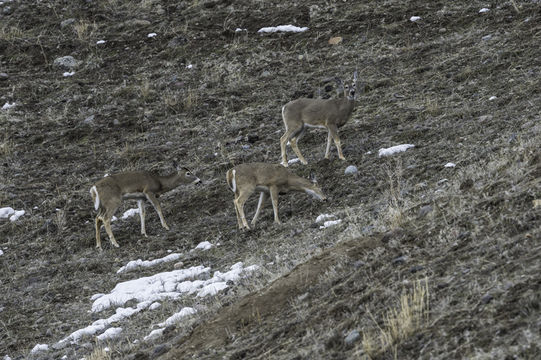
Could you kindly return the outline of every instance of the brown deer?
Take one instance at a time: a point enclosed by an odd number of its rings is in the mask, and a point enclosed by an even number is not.
[[[177,187],[182,184],[187,184],[200,182],[200,180],[187,169],[165,176],[160,176],[147,171],[138,171],[126,172],[108,176],[100,180],[91,187],[90,192],[94,203],[94,207],[98,212],[95,220],[96,242],[96,247],[101,249],[100,228],[100,222],[102,222],[113,246],[120,247],[115,239],[111,229],[111,220],[114,213],[124,199],[137,199],[141,224],[141,234],[147,236],[145,228],[145,210],[144,201],[148,200],[154,207],[159,216],[162,225],[165,229],[169,230],[162,213],[161,207],[157,199],[160,195],[169,191]]]
[[[338,134],[338,128],[342,127],[348,120],[351,115],[354,108],[356,98],[357,76],[357,71],[354,71],[353,80],[351,86],[344,86],[341,79],[336,78],[340,88],[344,88],[344,98],[320,99],[301,98],[290,102],[282,107],[282,114],[283,120],[286,130],[280,140],[282,161],[282,165],[286,167],[288,166],[286,147],[288,140],[292,148],[302,164],[308,164],[298,148],[297,142],[302,136],[306,127],[313,127],[326,128],[328,132],[327,144],[325,156],[328,160],[332,138],[337,148],[339,159],[346,160],[342,152],[340,140]]]
[[[247,163],[238,165],[228,171],[226,175],[226,180],[230,188],[235,194],[234,204],[236,212],[239,229],[245,228],[250,229],[244,214],[244,204],[251,194],[255,191],[259,191],[260,195],[257,209],[251,224],[254,226],[260,213],[262,207],[269,194],[272,202],[274,213],[274,223],[281,224],[278,214],[278,195],[292,191],[296,191],[305,192],[320,200],[325,200],[326,198],[322,191],[315,183],[294,174],[279,164],[253,163]]]

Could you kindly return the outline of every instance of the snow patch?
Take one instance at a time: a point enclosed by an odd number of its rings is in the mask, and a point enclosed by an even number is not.
[[[383,148],[379,149],[379,157],[394,155],[392,154],[403,152],[410,148],[412,148],[416,145],[410,144],[402,144],[400,145],[395,146],[388,148]]]
[[[321,228],[319,229],[323,229],[332,226],[340,224],[343,221],[340,219],[337,220],[325,221],[323,225],[319,227]]]
[[[16,212],[15,211],[13,208],[9,207],[3,207],[5,208],[0,208],[0,218],[7,218]]]
[[[326,220],[335,218],[336,216],[332,214],[321,214],[316,218],[315,222],[318,223],[324,222]]]
[[[174,314],[168,318],[163,322],[157,325],[160,327],[166,327],[173,324],[177,323],[183,318],[189,315],[195,314],[196,310],[190,307],[185,307],[181,309],[181,311]]]
[[[178,260],[181,256],[181,254],[174,253],[158,259],[152,260],[148,260],[144,261],[140,259],[134,260],[129,262],[124,266],[117,270],[117,274],[134,270],[138,268],[144,267],[146,268],[155,266],[159,264]]]
[[[479,13],[485,13],[490,11],[491,10],[487,8],[483,8],[479,10]]]
[[[7,102],[2,106],[2,110],[6,110],[16,106],[16,103],[15,102],[11,103]]]
[[[446,168],[453,168],[457,165],[455,163],[449,162],[443,166]]]
[[[422,18],[418,16],[413,16],[408,19],[412,22],[416,22],[420,20]]]
[[[212,248],[213,246],[210,242],[206,241],[199,243],[195,248],[195,249],[208,250]]]
[[[99,341],[110,340],[108,339],[113,339],[119,336],[123,329],[119,327],[113,327],[108,329],[104,332],[101,335],[97,336],[97,340]]]
[[[104,44],[107,42],[104,40],[98,40],[96,43],[97,45]]]
[[[150,33],[146,36],[149,38],[153,38],[157,36],[157,33]]]
[[[139,214],[139,209],[137,208],[131,208],[133,209],[128,209],[128,210],[124,212],[121,218],[122,219],[127,219],[127,218],[135,216],[137,214]]]
[[[36,345],[35,345],[33,349],[32,349],[30,353],[33,354],[42,351],[47,351],[48,349],[48,345],[46,344],[38,344]]]
[[[273,27],[264,27],[259,30],[258,29],[258,33],[263,33],[282,32],[303,32],[308,30],[310,28],[306,27],[298,27],[291,25],[279,25],[281,26]]]
[[[70,77],[74,75],[76,73],[73,71],[71,72],[64,72],[63,75],[65,77]]]
[[[300,159],[298,158],[295,158],[288,160],[288,163],[289,165],[294,164],[300,162]]]

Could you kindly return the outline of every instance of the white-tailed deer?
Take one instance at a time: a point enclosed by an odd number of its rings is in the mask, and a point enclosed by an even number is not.
[[[235,195],[234,204],[236,212],[239,229],[245,228],[250,229],[244,214],[244,205],[246,201],[253,192],[259,191],[260,195],[257,209],[251,224],[255,225],[256,222],[266,198],[270,195],[274,213],[274,221],[279,224],[281,223],[278,215],[278,195],[292,191],[305,192],[320,200],[325,200],[326,198],[322,191],[315,183],[294,174],[279,164],[252,163],[238,165],[228,171],[226,175],[226,180],[229,186]]]
[[[342,152],[340,140],[338,134],[338,128],[342,127],[348,120],[354,108],[356,98],[357,76],[356,70],[353,76],[353,81],[351,86],[344,86],[341,79],[335,78],[339,85],[339,87],[344,89],[344,97],[331,99],[317,99],[303,98],[291,101],[282,107],[282,115],[286,131],[280,140],[282,161],[282,165],[286,167],[288,166],[286,147],[288,140],[292,148],[302,164],[308,164],[298,148],[297,142],[303,134],[306,127],[313,127],[326,128],[328,132],[327,145],[325,154],[325,158],[328,159],[331,145],[331,138],[334,140],[340,160],[346,160]]]
[[[173,189],[182,184],[198,183],[201,180],[195,176],[187,169],[166,176],[161,176],[145,171],[140,171],[126,172],[108,176],[100,180],[91,187],[90,191],[94,204],[94,206],[98,213],[95,219],[96,243],[96,247],[101,249],[100,227],[100,222],[102,222],[113,246],[120,247],[115,239],[111,229],[111,220],[114,213],[124,199],[137,199],[141,224],[141,233],[146,237],[145,222],[145,210],[144,201],[148,200],[154,207],[159,216],[162,226],[169,230],[162,213],[161,207],[157,199],[160,195]]]

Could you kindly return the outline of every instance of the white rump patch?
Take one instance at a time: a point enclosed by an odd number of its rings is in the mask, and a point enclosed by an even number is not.
[[[232,170],[232,191],[235,192],[236,192],[236,170]]]
[[[94,194],[94,204],[95,210],[98,210],[100,202],[99,195],[96,186],[92,186],[89,193]]]

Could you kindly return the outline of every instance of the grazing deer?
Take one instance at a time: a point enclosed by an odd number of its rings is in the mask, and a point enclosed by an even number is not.
[[[96,243],[96,247],[101,249],[100,228],[100,221],[102,222],[113,246],[120,247],[115,239],[111,229],[111,220],[114,213],[120,205],[123,199],[135,199],[138,203],[139,212],[141,223],[141,234],[147,236],[145,228],[145,209],[144,202],[146,198],[154,207],[159,216],[162,225],[165,229],[169,230],[162,213],[161,207],[157,199],[160,195],[173,189],[182,184],[187,184],[200,182],[200,180],[187,169],[183,170],[166,176],[161,176],[145,171],[140,171],[126,172],[108,176],[100,180],[91,187],[90,191],[94,204],[94,206],[98,213],[95,219]]]
[[[334,140],[340,160],[346,160],[342,152],[340,140],[338,134],[338,128],[342,127],[348,120],[354,108],[356,97],[357,75],[357,71],[354,71],[352,86],[344,86],[341,79],[335,78],[339,85],[339,88],[344,88],[344,97],[332,99],[317,99],[303,98],[291,101],[282,107],[282,116],[286,130],[280,140],[282,160],[282,165],[286,167],[288,166],[286,147],[288,140],[292,148],[302,164],[308,164],[298,148],[297,141],[303,134],[306,127],[313,127],[326,128],[328,132],[327,146],[324,158],[328,159],[331,145],[331,138]]]
[[[226,180],[229,186],[235,195],[234,204],[238,222],[239,229],[245,228],[250,229],[244,214],[244,204],[251,194],[255,191],[259,191],[260,195],[257,209],[251,224],[255,225],[256,222],[266,198],[270,195],[274,212],[274,222],[280,224],[278,213],[278,194],[282,194],[291,191],[296,191],[305,192],[320,200],[325,200],[326,198],[321,189],[314,183],[308,180],[298,176],[278,164],[255,163],[239,164],[228,171],[226,175]]]

